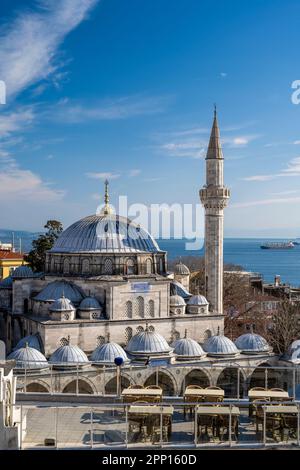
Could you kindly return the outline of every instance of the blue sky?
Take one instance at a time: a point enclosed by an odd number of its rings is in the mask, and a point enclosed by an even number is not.
[[[300,4],[298,0],[217,0],[154,0],[150,2],[137,0],[60,0],[22,1],[2,0],[0,7],[0,80],[6,81],[7,101],[0,109],[0,194],[2,205],[0,226],[4,228],[39,230],[48,218],[55,217],[67,225],[81,217],[93,213],[102,196],[103,179],[106,175],[110,178],[111,198],[114,203],[119,194],[127,195],[130,203],[199,203],[198,192],[204,181],[204,156],[212,121],[213,103],[217,102],[225,162],[225,180],[233,194],[225,215],[225,236],[300,236],[299,206],[300,202],[300,107],[291,102],[292,82],[300,78],[300,68],[298,56]]]

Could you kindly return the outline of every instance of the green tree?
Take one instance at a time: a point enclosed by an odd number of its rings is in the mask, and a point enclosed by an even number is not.
[[[61,222],[54,220],[48,220],[44,227],[47,230],[46,233],[40,235],[37,239],[32,242],[33,249],[29,252],[25,259],[30,265],[33,270],[37,272],[43,271],[45,264],[46,252],[52,248],[56,240],[62,231],[63,229]]]

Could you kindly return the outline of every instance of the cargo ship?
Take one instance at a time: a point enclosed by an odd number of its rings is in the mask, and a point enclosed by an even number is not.
[[[295,244],[291,241],[287,242],[266,242],[265,244],[261,245],[261,249],[291,249],[295,247]]]

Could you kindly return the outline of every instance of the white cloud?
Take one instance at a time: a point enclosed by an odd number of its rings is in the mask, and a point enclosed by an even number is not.
[[[13,133],[19,131],[24,131],[24,129],[33,122],[35,116],[33,106],[23,107],[19,108],[14,111],[4,113],[0,115],[0,140],[9,136]]]
[[[29,170],[24,170],[15,165],[7,168],[3,168],[0,174],[0,197],[2,202],[9,200],[20,200],[21,203],[30,200],[37,200],[41,202],[57,201],[62,199],[65,193],[64,191],[60,190],[52,189],[49,184],[44,182],[39,175],[36,174]]]
[[[277,175],[252,175],[254,176],[250,176],[242,178],[242,180],[247,181],[268,181],[273,179],[276,178]]]
[[[231,137],[225,137],[221,138],[221,140],[222,144],[227,145],[230,147],[242,147],[246,146],[251,142],[255,140],[260,137],[262,136],[258,134],[250,134],[248,135],[243,135]]]
[[[151,96],[139,95],[134,95],[130,96],[126,96],[115,99],[107,99],[100,102],[91,104],[87,103],[72,102],[68,99],[64,99],[55,106],[49,109],[45,112],[45,116],[56,121],[59,120],[65,123],[80,123],[88,121],[114,120],[125,119],[142,115],[151,115],[163,112],[170,101],[170,97]]]
[[[282,204],[286,204],[299,203],[300,201],[300,195],[299,197],[277,198],[273,198],[258,200],[251,201],[238,203],[234,203],[229,206],[232,208],[243,208],[255,206],[269,205]]]
[[[220,76],[223,78],[227,77],[228,74],[224,72],[222,72],[221,71]]]
[[[139,175],[140,175],[141,171],[140,169],[131,169],[133,170],[129,170],[128,175],[130,177],[135,177]]]
[[[300,140],[297,140],[292,143],[295,145],[300,145]]]
[[[88,178],[95,179],[106,180],[106,179],[110,180],[119,178],[121,175],[116,173],[108,172],[87,172],[86,175]]]
[[[248,181],[268,181],[276,178],[285,177],[295,177],[300,176],[300,157],[297,157],[289,161],[286,169],[281,170],[281,172],[272,174],[250,176],[242,178],[243,180]]]
[[[170,156],[177,157],[187,157],[196,159],[204,157],[205,153],[204,142],[200,142],[199,140],[189,139],[191,140],[187,140],[179,142],[171,142],[163,144],[158,148],[162,151]]]
[[[30,86],[57,74],[59,69],[63,64],[58,58],[59,48],[67,34],[79,25],[86,17],[91,8],[96,4],[98,0],[59,0],[40,0],[38,12],[21,12],[12,23],[1,30],[0,35],[0,78],[5,81],[7,89],[7,96],[10,97],[17,94]]]

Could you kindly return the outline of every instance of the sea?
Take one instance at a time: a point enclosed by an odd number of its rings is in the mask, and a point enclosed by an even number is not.
[[[224,238],[224,262],[241,266],[245,270],[261,274],[267,282],[273,282],[275,275],[280,275],[282,282],[289,284],[295,287],[300,287],[300,245],[295,245],[295,248],[284,250],[264,250],[260,248],[262,244],[269,241],[280,242],[290,241],[286,239],[243,238]],[[168,252],[168,259],[173,259],[185,256],[204,256],[203,240],[198,241],[196,250],[191,250],[188,244],[192,241],[185,239],[157,239],[160,249]],[[30,232],[18,231],[14,231],[14,239],[15,247],[18,249],[20,245],[20,239],[22,251],[27,252],[31,249],[32,240],[36,238],[40,234]],[[11,242],[12,238],[12,232],[8,230],[0,230],[0,242]]]

